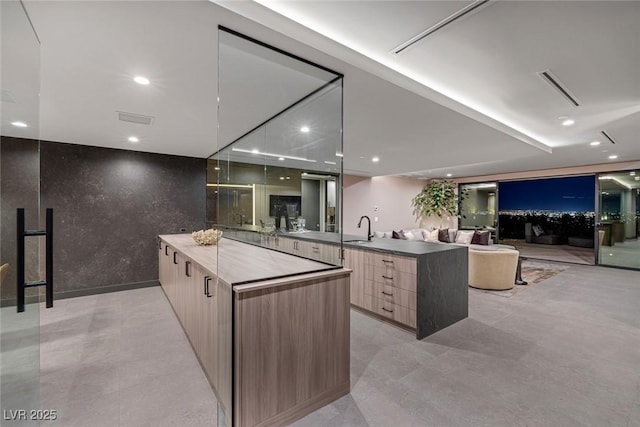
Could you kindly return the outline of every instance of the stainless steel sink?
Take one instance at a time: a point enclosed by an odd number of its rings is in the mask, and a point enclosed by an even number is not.
[[[365,244],[372,243],[371,241],[363,240],[345,240],[344,243],[361,244]]]

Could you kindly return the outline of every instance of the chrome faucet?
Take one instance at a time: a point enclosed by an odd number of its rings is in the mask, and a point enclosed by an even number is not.
[[[369,217],[367,216],[361,216],[361,217],[357,225],[358,228],[361,228],[361,224],[363,219],[366,218],[368,222],[367,240],[370,241],[373,236],[371,233],[371,221]]]

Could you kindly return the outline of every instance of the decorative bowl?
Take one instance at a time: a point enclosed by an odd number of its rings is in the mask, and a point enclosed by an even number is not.
[[[192,236],[195,242],[199,245],[204,245],[202,246],[211,245],[215,245],[221,239],[223,234],[222,230],[212,229],[205,230],[201,230],[192,232]]]

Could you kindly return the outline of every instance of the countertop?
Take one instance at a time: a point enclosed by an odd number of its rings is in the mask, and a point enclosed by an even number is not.
[[[415,257],[431,253],[443,252],[460,249],[459,245],[435,243],[384,238],[372,238],[371,242],[363,243],[353,243],[348,240],[357,240],[366,241],[366,232],[362,235],[343,235],[343,247],[345,247],[378,252],[382,252]],[[340,245],[340,234],[314,231],[307,231],[303,232],[278,232],[278,235],[283,237]]]
[[[229,239],[222,238],[217,245],[209,246],[199,246],[193,240],[191,234],[174,234],[170,235],[160,235],[159,238],[167,244],[191,259],[205,269],[212,273],[216,273],[221,280],[231,285],[241,284],[303,274],[336,269],[336,267],[304,258]]]

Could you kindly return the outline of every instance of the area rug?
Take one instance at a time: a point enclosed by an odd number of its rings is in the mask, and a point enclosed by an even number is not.
[[[557,274],[570,268],[570,265],[540,261],[533,261],[524,259],[521,267],[522,275],[522,279],[528,283],[527,285],[516,285],[511,289],[502,291],[492,290],[487,290],[472,288],[472,290],[508,298],[533,287],[553,277]]]

